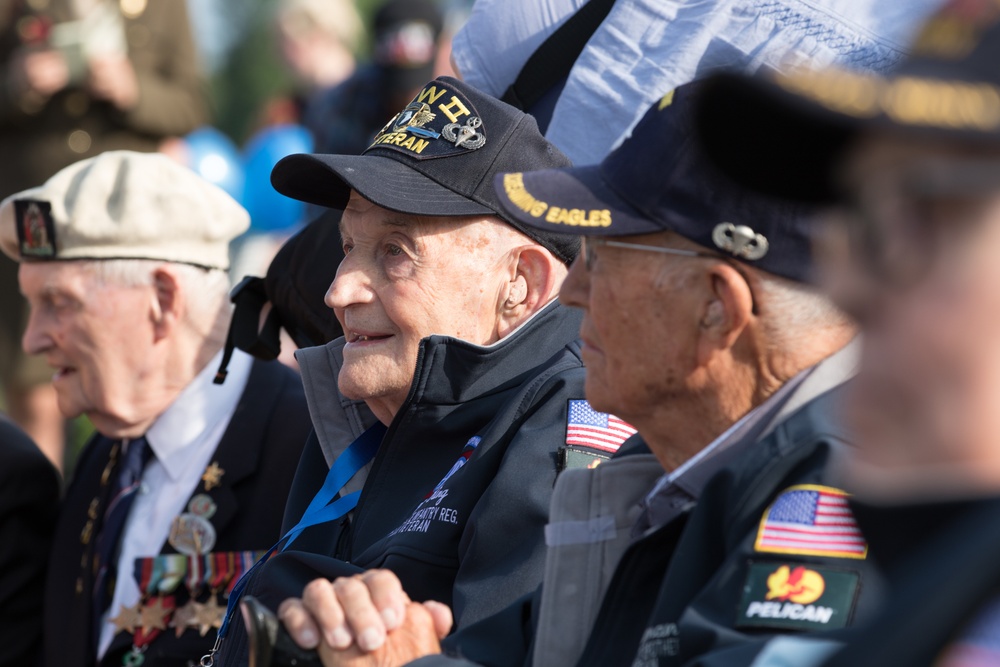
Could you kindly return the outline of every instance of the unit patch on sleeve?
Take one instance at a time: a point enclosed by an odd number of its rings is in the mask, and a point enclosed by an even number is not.
[[[850,622],[859,587],[860,575],[856,572],[815,566],[811,564],[771,562],[751,562],[745,584],[735,627],[774,628],[811,631],[844,627]]]
[[[763,514],[754,545],[756,552],[824,556],[855,559],[865,559],[867,555],[867,544],[848,506],[846,492],[835,488],[818,485],[797,485],[784,490]]]

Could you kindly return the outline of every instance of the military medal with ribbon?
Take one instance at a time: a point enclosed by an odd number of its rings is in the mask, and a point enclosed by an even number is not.
[[[135,621],[132,649],[123,657],[123,667],[137,667],[143,664],[147,647],[167,627],[168,619],[175,607],[175,599],[173,593],[182,578],[177,572],[183,567],[183,556],[161,556],[149,558],[140,558],[135,561],[134,575],[143,596],[133,610],[131,620]]]

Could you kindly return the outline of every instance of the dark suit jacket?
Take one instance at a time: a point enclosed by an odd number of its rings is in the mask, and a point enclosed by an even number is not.
[[[275,362],[255,362],[245,391],[213,458],[225,472],[218,487],[206,491],[218,507],[211,520],[218,536],[214,552],[264,550],[277,542],[286,497],[310,424],[300,379],[295,372]],[[108,438],[95,437],[83,451],[63,506],[50,559],[45,598],[45,666],[66,667],[94,665],[96,652],[91,632],[92,577],[89,567],[80,567],[88,552],[81,538],[90,501],[98,494],[101,474],[107,462],[110,445]],[[195,665],[214,643],[214,629],[204,637],[190,629],[177,638],[172,628],[152,641],[145,653],[145,666],[186,665],[190,659]],[[123,654],[131,647],[132,635],[120,632],[100,664],[121,666]],[[206,493],[205,485],[200,482],[193,493]],[[167,544],[163,553],[173,552]]]
[[[0,415],[0,666],[13,667],[31,664],[40,649],[42,626],[42,595],[45,578],[46,559],[50,546],[59,502],[59,478],[55,469],[28,436]]]

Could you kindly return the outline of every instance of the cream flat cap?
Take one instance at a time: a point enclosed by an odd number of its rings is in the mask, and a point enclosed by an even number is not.
[[[73,164],[56,173],[44,185],[9,196],[0,205],[0,249],[16,261],[36,261],[100,259],[152,259],[226,270],[229,266],[229,243],[249,228],[249,214],[221,189],[201,178],[191,170],[163,155],[122,151],[111,151]]]

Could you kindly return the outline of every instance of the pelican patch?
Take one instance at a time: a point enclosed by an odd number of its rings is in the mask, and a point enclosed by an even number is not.
[[[761,627],[800,630],[815,630],[846,627],[850,622],[859,586],[860,576],[857,572],[818,567],[808,563],[757,562],[750,565],[735,627]]]
[[[398,114],[379,132],[365,153],[387,149],[399,152],[419,160],[460,155],[479,149],[487,143],[487,132],[482,118],[468,99],[458,91],[451,88],[439,81],[435,81],[427,86]]]

